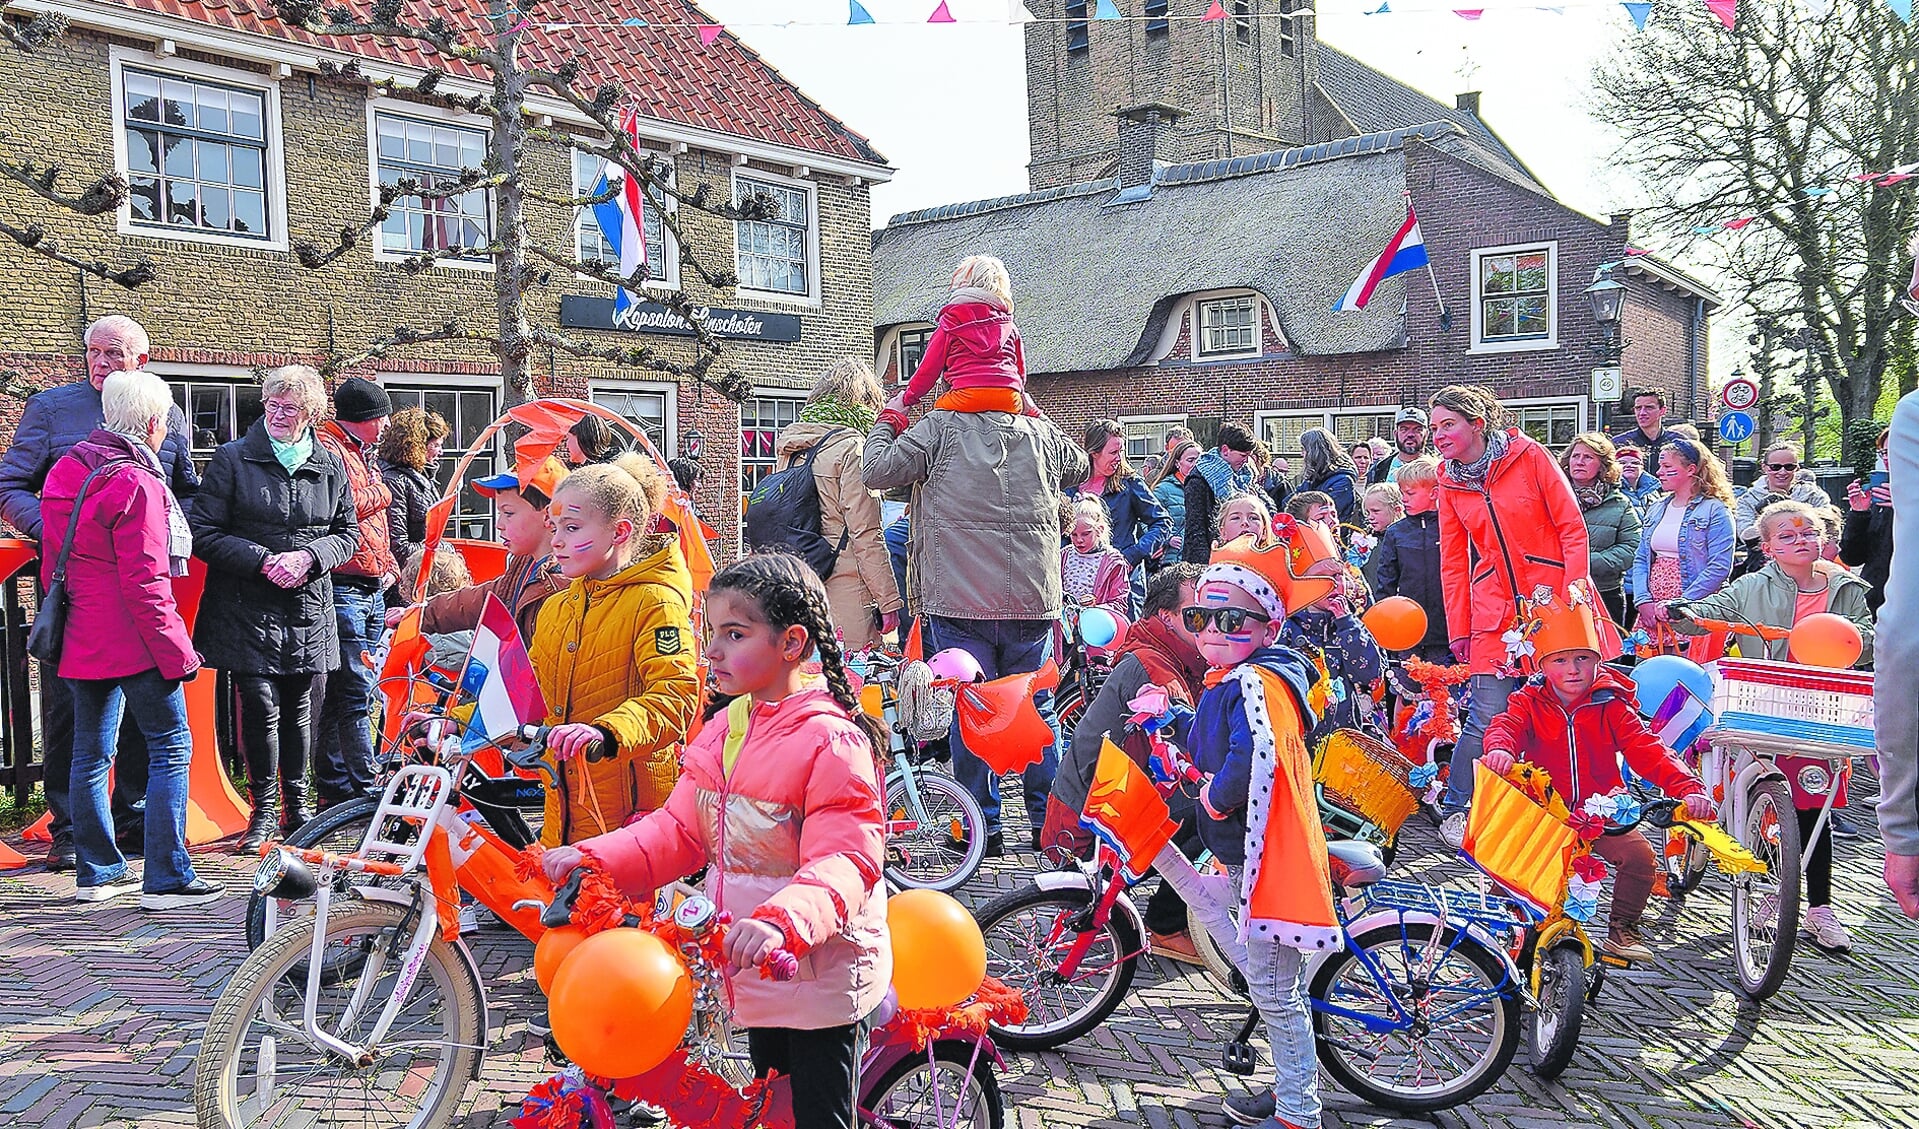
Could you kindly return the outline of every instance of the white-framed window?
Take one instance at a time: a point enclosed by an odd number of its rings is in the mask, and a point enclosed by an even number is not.
[[[1256,356],[1262,352],[1260,300],[1254,295],[1244,294],[1198,300],[1196,304],[1195,358],[1201,360]]]
[[[816,186],[809,182],[756,170],[740,169],[734,174],[734,199],[737,205],[758,194],[771,198],[775,209],[768,219],[736,222],[736,267],[741,291],[780,300],[818,302],[818,235]]]
[[[242,366],[150,362],[146,368],[167,381],[175,403],[182,409],[189,430],[191,455],[202,470],[216,448],[241,437],[262,415],[261,386],[252,371]]]
[[[369,101],[371,193],[376,201],[379,186],[410,177],[429,190],[455,185],[462,170],[483,168],[490,136],[482,118],[470,115],[436,114],[431,108],[387,99]],[[404,197],[394,201],[376,236],[375,258],[390,261],[429,251],[468,249],[473,253],[439,261],[449,265],[492,269],[486,250],[492,239],[491,192],[477,188],[446,198]]]
[[[443,492],[466,451],[500,412],[500,388],[496,378],[431,375],[408,373],[385,375],[381,379],[395,410],[420,407],[438,414],[448,422],[449,433],[433,475],[437,487]],[[496,437],[495,443],[477,453],[470,463],[446,535],[484,540],[494,539],[494,511],[492,502],[472,489],[472,482],[512,468],[501,460],[501,446]]]
[[[649,284],[671,289],[678,285],[678,257],[670,246],[671,236],[653,199],[642,192],[642,228],[646,245]],[[611,242],[606,239],[592,205],[575,209],[576,256],[581,263],[601,263],[617,271],[619,264]],[[578,149],[572,151],[573,188],[577,199],[593,194],[602,176],[609,176],[616,182],[624,172],[616,164]],[[664,162],[655,162],[669,185],[673,180],[673,166]]]
[[[1170,416],[1121,416],[1118,420],[1125,436],[1126,458],[1137,466],[1147,458],[1162,455],[1165,450],[1165,440],[1168,430],[1186,425],[1187,417],[1183,415]]]
[[[1472,303],[1471,316],[1471,352],[1489,352],[1549,349],[1557,348],[1557,243],[1542,243],[1476,249],[1471,252]]]
[[[278,249],[287,248],[283,157],[277,84],[256,73],[175,59],[158,60],[146,53],[115,46],[110,53],[116,167],[127,178],[130,196],[119,212],[119,232]]]
[[[805,395],[797,392],[789,394],[765,390],[748,399],[741,407],[741,494],[749,494],[761,481],[775,470],[777,463],[777,436],[780,431],[797,420]]]
[[[1257,434],[1264,438],[1275,455],[1296,459],[1301,457],[1300,435],[1311,427],[1324,427],[1333,433],[1342,450],[1349,450],[1355,443],[1378,436],[1392,440],[1394,420],[1398,407],[1369,407],[1334,412],[1321,410],[1301,411],[1275,411],[1258,413],[1256,417]]]
[[[1517,428],[1557,454],[1562,452],[1585,427],[1587,405],[1584,399],[1557,401],[1503,401],[1509,425]]]
[[[897,343],[898,359],[897,368],[899,383],[903,384],[909,381],[921,363],[927,345],[935,328],[931,326],[914,327],[899,330]]]
[[[594,381],[589,388],[589,400],[607,408],[631,422],[643,432],[663,459],[675,458],[678,452],[674,442],[677,428],[677,388],[669,384],[656,384],[625,381]]]

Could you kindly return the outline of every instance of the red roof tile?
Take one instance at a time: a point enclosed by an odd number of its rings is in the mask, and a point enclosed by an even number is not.
[[[690,0],[571,0],[544,8],[522,38],[522,56],[530,66],[553,68],[576,56],[583,66],[578,88],[588,92],[609,81],[618,81],[635,100],[643,116],[822,155],[876,164],[886,163],[868,140],[831,115],[729,32],[709,47],[701,46],[695,25],[713,21]],[[276,19],[270,0],[110,0],[129,8],[416,68],[440,66],[450,74],[485,82],[491,76],[458,60],[444,59],[417,41],[316,37]],[[437,14],[475,37],[486,22],[483,0],[410,0],[409,10],[421,19]],[[634,17],[669,26],[627,27],[621,22]],[[592,24],[545,31],[543,22]]]

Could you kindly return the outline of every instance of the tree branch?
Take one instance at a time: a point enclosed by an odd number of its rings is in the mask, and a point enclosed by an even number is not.
[[[97,260],[89,261],[68,254],[61,250],[56,240],[48,236],[44,228],[36,223],[21,228],[0,219],[0,234],[12,239],[19,246],[51,260],[76,268],[87,274],[129,289],[136,288],[155,279],[157,272],[151,260],[143,257],[129,266],[116,268]]]

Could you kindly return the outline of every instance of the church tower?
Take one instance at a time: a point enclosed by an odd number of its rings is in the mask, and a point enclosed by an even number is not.
[[[1168,0],[1118,0],[1123,15],[1143,18],[1093,20],[1095,0],[1030,0],[1028,7],[1039,20],[1025,26],[1030,143],[1029,181],[1033,190],[1113,176],[1118,165],[1120,112],[1152,107],[1181,111],[1161,137],[1157,154],[1162,161],[1185,162],[1240,156],[1299,145],[1314,139],[1312,97],[1317,79],[1314,19],[1304,0],[1221,0],[1228,17],[1220,20],[1168,19]]]

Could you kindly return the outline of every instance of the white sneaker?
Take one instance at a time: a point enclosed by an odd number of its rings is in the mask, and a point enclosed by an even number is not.
[[[1851,951],[1852,941],[1849,933],[1830,906],[1818,906],[1807,909],[1801,934],[1811,939],[1818,948],[1833,953],[1847,953]]]
[[[86,903],[96,903],[108,901],[122,895],[139,893],[142,888],[142,879],[129,873],[104,884],[84,887],[76,886],[74,900]]]
[[[1451,849],[1460,850],[1462,846],[1467,827],[1468,815],[1462,811],[1446,816],[1439,829],[1439,836]]]

